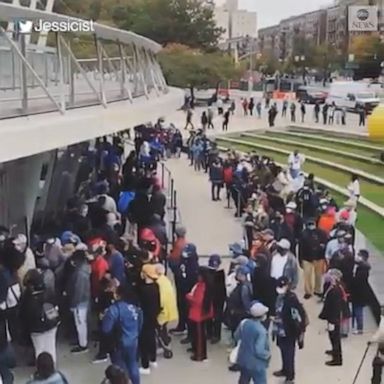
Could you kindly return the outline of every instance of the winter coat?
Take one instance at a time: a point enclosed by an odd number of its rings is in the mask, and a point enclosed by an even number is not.
[[[108,269],[111,274],[111,276],[117,280],[118,280],[121,285],[124,285],[126,281],[125,268],[125,261],[123,256],[120,252],[116,251],[108,257]]]
[[[212,183],[217,184],[222,184],[224,180],[224,178],[223,167],[220,165],[213,164],[210,166],[209,173],[209,178]]]
[[[196,322],[202,322],[214,318],[213,304],[207,313],[204,313],[203,305],[204,301],[206,286],[204,282],[198,282],[192,289],[190,293],[188,293],[186,297],[189,303],[189,309],[188,320]]]
[[[323,308],[319,316],[320,319],[325,320],[329,323],[336,325],[339,325],[341,321],[343,308],[344,305],[342,288],[337,285],[329,287],[325,295]]]
[[[161,303],[159,286],[155,283],[145,284],[147,283],[142,282],[139,287],[139,299],[141,308],[143,312],[143,322],[146,324],[157,325],[157,318],[161,311]]]
[[[214,282],[213,291],[213,304],[214,308],[215,316],[219,318],[222,316],[227,296],[226,293],[226,285],[225,272],[222,270],[218,270],[210,269],[210,273],[212,274],[212,281]]]
[[[178,311],[177,305],[176,294],[175,290],[171,282],[165,275],[161,275],[156,281],[159,287],[160,297],[160,304],[161,310],[157,318],[159,325],[163,325],[169,323],[173,321],[178,321],[179,316]]]
[[[252,371],[260,371],[265,370],[268,368],[271,355],[268,333],[266,329],[259,320],[253,319],[242,320],[234,335],[235,341],[240,343],[237,360],[237,364],[242,368]]]
[[[173,268],[174,275],[176,287],[178,294],[185,295],[190,292],[193,287],[196,283],[198,274],[198,267],[199,269],[198,259],[195,257],[182,257],[179,264]]]
[[[325,259],[325,249],[327,242],[327,236],[325,232],[319,229],[311,230],[307,229],[303,231],[302,236],[299,243],[299,260],[311,262],[317,260],[321,260]]]
[[[67,281],[66,287],[66,291],[69,303],[70,308],[74,308],[80,304],[85,303],[89,303],[91,298],[90,276],[91,274],[90,266],[85,262],[84,262],[74,268]]]
[[[275,311],[276,293],[276,285],[275,281],[268,272],[268,265],[265,266],[265,268],[261,267],[258,265],[255,269],[252,275],[253,298],[269,308],[269,315],[273,315]]]
[[[153,213],[162,216],[165,214],[166,198],[165,194],[161,191],[157,191],[151,195],[150,202],[150,206]]]
[[[352,304],[359,306],[366,306],[369,304],[371,295],[371,289],[368,280],[371,267],[367,262],[360,262],[355,269],[351,284],[351,300]]]
[[[93,298],[97,298],[100,292],[100,283],[103,278],[109,269],[109,267],[108,263],[105,258],[101,255],[100,255],[95,258],[91,265],[91,284],[92,296]]]
[[[38,376],[35,377],[27,382],[27,384],[68,384],[68,382],[64,375],[57,371],[47,379],[39,379]]]

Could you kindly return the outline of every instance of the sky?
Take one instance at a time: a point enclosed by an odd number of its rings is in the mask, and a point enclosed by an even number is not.
[[[258,27],[261,28],[277,24],[280,20],[288,17],[315,10],[320,8],[320,7],[329,5],[333,3],[333,0],[239,0],[240,6],[239,8],[258,12]],[[220,5],[226,0],[216,0],[217,4]]]

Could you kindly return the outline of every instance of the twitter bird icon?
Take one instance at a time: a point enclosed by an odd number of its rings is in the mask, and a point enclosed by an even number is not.
[[[31,21],[23,20],[17,19],[19,20],[14,20],[14,24],[16,28],[20,33],[24,34],[28,34],[32,32],[33,24],[33,22]]]

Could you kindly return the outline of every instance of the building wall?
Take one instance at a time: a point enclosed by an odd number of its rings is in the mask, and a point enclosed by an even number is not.
[[[220,38],[220,42],[228,41],[229,37],[229,14],[228,10],[223,7],[217,7],[214,14],[215,20],[217,27],[222,28],[224,31]]]
[[[256,12],[250,12],[242,10],[238,10],[232,13],[232,37],[246,37],[244,36],[257,37],[257,16]]]

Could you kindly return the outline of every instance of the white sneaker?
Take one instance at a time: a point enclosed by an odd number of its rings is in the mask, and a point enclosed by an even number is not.
[[[153,368],[158,368],[158,363],[156,362],[150,362],[150,367]]]
[[[150,375],[151,373],[151,372],[150,368],[144,368],[140,367],[139,370],[140,374],[143,375]]]

